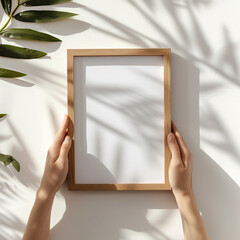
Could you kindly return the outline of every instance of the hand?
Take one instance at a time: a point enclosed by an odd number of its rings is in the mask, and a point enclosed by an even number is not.
[[[59,189],[65,180],[67,175],[68,169],[68,153],[71,146],[72,140],[67,134],[68,125],[69,119],[67,115],[65,115],[62,125],[58,131],[56,135],[53,143],[50,148],[49,148],[45,165],[45,168],[42,180],[40,187],[40,190],[43,190],[44,193],[49,194],[55,194]]]
[[[168,143],[170,150],[172,154],[172,157],[169,168],[169,179],[174,195],[187,195],[192,194],[192,155],[185,143],[177,128],[176,127],[172,121],[172,131],[173,132],[168,135]]]
[[[170,184],[173,190],[174,195],[180,212],[183,224],[184,235],[184,239],[205,240],[209,240],[209,238],[203,222],[198,209],[197,204],[195,200],[192,188],[192,155],[185,143],[182,137],[174,124],[172,122],[172,132],[168,136],[168,143],[172,156],[169,168],[169,176]]]

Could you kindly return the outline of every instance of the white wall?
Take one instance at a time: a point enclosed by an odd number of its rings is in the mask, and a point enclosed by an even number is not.
[[[240,98],[239,81],[240,46],[239,15],[240,4],[238,0],[227,1],[213,0],[131,0],[105,0],[91,1],[83,0],[79,3],[75,2],[53,7],[78,13],[80,14],[72,19],[48,24],[27,24],[13,21],[12,27],[30,27],[54,34],[62,39],[62,43],[43,43],[16,41],[1,39],[2,43],[11,42],[16,45],[25,46],[47,51],[49,57],[35,60],[17,60],[0,58],[0,65],[29,73],[27,77],[16,80],[0,80],[0,112],[10,114],[0,125],[0,152],[11,154],[19,160],[22,168],[20,173],[16,173],[12,167],[6,168],[0,164],[0,196],[0,240],[15,240],[20,239],[34,200],[35,192],[39,184],[43,170],[46,152],[67,108],[66,99],[66,48],[122,48],[145,47],[171,47],[173,52],[172,57],[172,118],[182,133],[194,156],[194,189],[198,204],[208,231],[212,240],[239,240],[240,232],[240,174],[239,125],[240,119],[239,102]],[[174,199],[171,192],[68,192],[65,185],[56,198],[52,215],[52,230],[51,239],[63,240],[67,239],[75,240],[79,239],[88,240],[98,239],[105,240],[155,240],[159,239],[170,240],[183,240],[180,216]]]

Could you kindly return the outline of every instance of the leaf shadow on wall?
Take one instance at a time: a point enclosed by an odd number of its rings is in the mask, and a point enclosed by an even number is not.
[[[127,192],[68,192],[65,185],[62,191],[62,193],[66,201],[66,210],[63,217],[60,222],[55,225],[51,231],[51,237],[62,240],[71,234],[71,240],[77,239],[82,235],[86,240],[95,239],[118,240],[124,234],[124,230],[136,231],[139,234],[145,234],[153,239],[173,239],[165,234],[165,229],[161,229],[161,225],[165,225],[172,220],[173,209],[178,209],[171,191],[161,191],[155,192],[151,191]],[[101,102],[101,95],[109,94],[107,88],[90,88],[88,92],[89,97]],[[165,212],[161,215],[158,220],[159,227],[154,226],[148,218],[148,213],[152,209]],[[175,71],[177,76],[181,76],[183,70],[188,70],[181,67],[185,65],[185,60],[181,59],[178,63],[179,67],[175,69],[173,64],[173,71]],[[111,93],[119,96],[123,95],[129,99],[130,110],[133,96],[128,92],[124,93],[111,89]],[[122,151],[124,151],[123,147],[118,145],[115,152],[114,158],[121,162]],[[109,179],[114,178],[107,169],[100,166],[97,168]],[[101,134],[96,137],[99,154],[104,147],[101,143]],[[139,111],[142,111],[140,115],[144,115],[143,119],[146,119],[144,108],[138,108],[137,111],[135,105],[131,111],[139,114]],[[124,108],[116,109],[121,111],[128,116],[129,112],[122,109],[129,109],[127,105]],[[153,104],[144,106],[147,108],[154,108],[153,112],[159,107]],[[187,88],[188,81],[186,80],[181,82],[183,88]],[[113,131],[117,134],[119,134],[116,130],[111,128],[111,126],[106,126],[109,131]],[[181,99],[176,100],[182,102],[187,98],[186,93]],[[198,84],[198,75],[194,75],[194,79]],[[151,144],[152,151],[154,151],[155,144]],[[194,88],[196,98],[198,88]],[[121,171],[121,163],[118,163],[119,171]],[[142,132],[137,126],[136,131]],[[85,134],[81,131],[80,137]],[[197,102],[192,101],[192,104],[196,104]],[[106,106],[113,108],[110,104]],[[123,137],[121,132],[119,137]],[[149,81],[153,80],[146,77]],[[135,115],[129,114],[135,118]],[[185,76],[188,74],[184,72]]]
[[[123,229],[133,231],[151,236],[154,239],[171,239],[160,228],[156,228],[147,217],[151,209],[164,212],[158,220],[160,226],[165,224],[172,219],[172,211],[169,209],[176,209],[176,204],[171,191],[159,191],[155,192],[151,191],[113,192],[67,192],[65,187],[62,193],[66,201],[66,210],[62,219],[51,231],[52,237],[58,239],[64,239],[71,234],[71,240],[77,239],[82,235],[86,239],[97,239],[95,238],[110,240],[119,239]],[[129,141],[129,136],[122,130],[116,127],[118,124],[111,124],[101,121],[86,113],[86,96],[96,102],[111,110],[121,113],[128,120],[132,127],[142,138],[148,151],[149,164],[155,161],[155,155],[156,149],[160,143],[157,138],[152,138],[144,133],[143,129],[147,126],[148,129],[152,129],[156,135],[156,117],[162,114],[159,104],[163,104],[163,102],[155,102],[160,99],[152,96],[148,98],[141,97],[141,92],[136,92],[132,89],[125,86],[93,85],[87,86],[84,80],[85,70],[79,67],[79,72],[81,81],[79,86],[75,81],[75,88],[79,90],[76,100],[81,103],[75,105],[75,122],[80,122],[81,127],[75,129],[75,142],[80,139],[75,147],[83,149],[75,158],[84,158],[88,157],[88,168],[92,167],[94,171],[88,171],[88,174],[97,174],[101,177],[103,176],[106,181],[115,181],[114,177],[102,163],[94,156],[89,156],[86,152],[86,117],[97,125],[99,129],[103,128],[114,134],[119,138]],[[117,142],[113,157],[114,160],[116,177],[122,174],[123,169],[122,164],[125,150],[123,145]],[[97,131],[95,137],[95,146],[97,150],[97,156],[101,156],[104,151],[106,151],[106,146],[102,140],[101,132]],[[143,87],[149,85],[158,89],[159,82],[158,77],[154,78],[149,75],[143,79],[139,78],[139,84]],[[100,61],[100,65],[113,65],[117,63],[110,58],[109,62]],[[137,62],[140,66],[146,64],[146,60],[140,58]],[[132,65],[131,60],[128,64],[126,60],[118,65]],[[139,74],[144,74],[139,69]]]
[[[201,41],[197,42],[202,57],[194,55],[185,43],[181,45],[173,35],[156,23],[152,24],[159,33],[159,38],[152,38],[125,25],[93,11],[92,14],[97,14],[111,24],[114,28],[119,30],[119,35],[102,28],[92,27],[100,32],[114,38],[120,38],[126,42],[142,47],[158,47],[171,46],[174,52],[179,54],[172,54],[172,111],[173,119],[185,139],[195,158],[194,163],[193,183],[198,204],[211,239],[223,240],[228,239],[238,240],[240,234],[239,221],[239,208],[240,196],[239,187],[223,169],[209,156],[200,148],[199,121],[199,93],[214,92],[224,87],[226,83],[230,83],[239,88],[239,76],[233,73],[226,72],[221,63],[237,66],[236,53],[231,38],[223,51],[228,57],[228,62],[220,56],[221,64],[214,64],[207,57],[209,53],[205,50],[212,51],[208,44],[205,33],[200,27],[192,11],[189,15],[194,19],[193,35],[201,36]],[[171,194],[166,192],[156,193],[151,192],[145,193],[104,193],[68,192],[65,185],[61,192],[66,200],[66,211],[62,219],[52,230],[51,234],[53,239],[69,239],[72,234],[72,240],[83,237],[87,240],[98,239],[103,236],[107,240],[118,240],[120,235],[120,228],[131,229],[144,234],[145,230],[151,236],[151,231],[156,232],[146,219],[146,215],[149,209],[168,209],[166,217],[162,215],[159,221],[159,225],[165,225],[172,213],[172,209],[176,209],[176,204]],[[54,72],[37,66],[34,70],[38,71],[43,81],[38,80],[38,84],[43,88],[48,89],[50,85],[57,93],[56,98],[62,106],[66,106],[64,86],[53,80]],[[210,80],[199,88],[199,73],[194,65],[200,65],[215,73],[218,79],[217,83]],[[23,230],[24,226],[10,211],[0,224],[10,231],[17,229]],[[175,15],[176,1],[167,1],[163,4],[170,4],[166,10],[177,26],[177,21],[181,22]],[[222,126],[217,123],[215,128],[226,136],[230,135]],[[228,146],[226,151],[238,156],[233,146]],[[208,121],[204,126],[207,131],[215,127]],[[1,238],[5,239],[20,239],[11,237],[7,231]],[[150,22],[154,19],[150,16],[143,13],[143,18]],[[3,196],[2,202],[14,195],[15,193]],[[161,239],[161,232],[152,239]],[[54,113],[54,105],[49,105],[49,109]],[[32,159],[26,158],[26,164],[32,163]],[[175,28],[180,31],[186,31],[185,27]],[[30,166],[27,171],[32,171],[33,177],[37,179]],[[49,113],[55,122],[59,121]],[[215,122],[215,118],[210,117],[211,122]],[[162,237],[162,239],[169,239],[169,236]],[[146,0],[146,4],[154,1]],[[186,5],[187,10],[189,4],[184,1]],[[182,33],[183,38],[187,33]],[[164,34],[164,40],[160,34]]]
[[[238,239],[240,231],[236,223],[240,222],[238,213],[239,211],[240,191],[238,186],[224,170],[200,148],[199,98],[199,93],[214,92],[220,89],[229,83],[239,87],[239,80],[236,74],[225,71],[221,64],[215,64],[208,60],[208,56],[210,56],[211,50],[204,31],[201,27],[188,1],[184,6],[192,20],[193,32],[197,39],[196,43],[201,53],[200,57],[195,55],[186,47],[186,43],[182,44],[173,36],[150,17],[144,9],[137,5],[137,2],[129,1],[155,29],[155,30],[164,35],[166,41],[159,37],[159,39],[154,39],[101,13],[101,11],[97,12],[91,9],[86,10],[104,20],[113,27],[119,30],[119,33],[113,33],[104,28],[93,26],[94,29],[106,35],[115,38],[120,38],[124,41],[136,44],[141,47],[165,47],[167,42],[177,54],[172,54],[172,117],[186,141],[194,156],[193,183],[198,204],[211,239],[225,240],[227,238]],[[110,216],[107,205],[100,206],[105,210],[102,213],[97,207],[99,203],[93,201],[93,206],[95,207],[101,222],[102,231],[98,227],[98,223],[94,221],[94,227],[90,229],[88,227],[88,232],[84,231],[78,223],[79,219],[85,224],[83,219],[93,219],[96,217],[94,213],[87,204],[87,199],[80,209],[85,213],[82,217],[81,212],[71,203],[81,204],[81,197],[83,196],[88,199],[92,195],[97,195],[97,193],[70,193],[63,191],[66,201],[66,212],[62,219],[53,229],[52,236],[58,236],[59,240],[67,227],[69,234],[72,227],[76,240],[81,234],[85,237],[89,235],[89,239],[103,237],[106,239],[119,239],[119,229],[124,228],[126,222],[130,229],[131,224],[128,220],[127,214],[119,220],[112,218],[105,220],[103,215],[107,212]],[[141,204],[141,209],[136,209],[131,212],[132,215],[136,214],[138,217],[130,220],[135,222],[135,229],[143,228],[142,221],[146,223],[145,221],[147,210],[152,207],[151,202],[158,195],[160,200],[165,193],[155,193],[155,195],[148,193],[151,200],[148,202]],[[185,28],[181,21],[176,14],[176,10],[179,6],[173,1],[164,1],[165,9],[172,18],[178,28],[175,29],[180,32],[181,36],[189,42],[190,40]],[[224,63],[237,66],[235,54],[236,54],[226,31],[223,26],[223,34],[228,44],[222,52],[227,54],[227,59],[220,56]],[[215,73],[219,80],[218,82],[210,81],[199,86],[199,69],[194,65],[200,65]],[[125,207],[130,208],[136,203],[137,195],[125,204],[121,204],[120,199],[118,206],[120,209]],[[219,124],[217,130],[227,136],[228,134]],[[205,124],[204,129],[212,129],[213,125]],[[115,230],[108,233],[108,224]],[[127,198],[128,194],[134,195],[134,193],[123,193],[122,196]],[[159,204],[156,208],[167,207],[171,207]],[[134,212],[137,210],[143,214],[140,219],[139,214]],[[226,151],[232,152],[232,148],[230,145]],[[106,195],[112,197],[113,193],[106,193]],[[148,225],[145,223],[145,229],[150,229]],[[95,235],[92,229],[96,229],[97,234]],[[153,1],[145,1],[146,5]],[[71,222],[72,216],[75,221]],[[201,1],[205,4],[208,1]],[[233,151],[237,158],[236,151]],[[174,202],[174,208],[177,208]],[[103,198],[103,202],[107,199]],[[87,211],[83,211],[86,207]]]
[[[231,239],[237,239],[240,233],[236,223],[240,221],[239,213],[240,209],[239,203],[240,199],[240,190],[238,186],[224,170],[209,156],[200,148],[200,126],[199,103],[199,85],[197,81],[197,74],[196,69],[192,68],[190,63],[182,61],[182,58],[173,53],[172,62],[172,105],[173,119],[180,130],[187,144],[192,152],[194,157],[193,166],[193,185],[197,201],[209,234],[211,239],[219,239],[223,240],[231,236]],[[226,136],[229,134],[218,123],[217,117],[215,118],[204,124],[202,127],[210,130],[216,128]],[[225,147],[231,152],[235,153],[233,146]],[[221,227],[217,232],[215,228],[221,226]],[[183,84],[184,78],[187,83]]]

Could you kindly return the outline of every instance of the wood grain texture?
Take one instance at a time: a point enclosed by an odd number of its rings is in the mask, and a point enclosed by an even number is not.
[[[69,161],[68,184],[68,189],[75,191],[79,190],[86,191],[111,191],[134,190],[170,190],[171,188],[169,181],[168,172],[171,156],[170,150],[169,150],[167,142],[167,137],[171,130],[171,48],[166,48],[162,49],[67,49],[67,71],[68,93],[68,112],[70,120],[69,129],[69,134],[73,139],[72,147],[69,152]],[[126,184],[75,184],[75,168],[74,135],[74,57],[80,57],[83,56],[163,56],[164,68],[164,149],[165,157],[164,155],[165,172],[165,184],[154,184],[150,183],[142,184],[136,184],[132,183]]]
[[[169,186],[165,184],[134,184],[130,183],[128,184],[76,184],[70,189],[68,190],[79,191],[77,190],[90,191],[110,191],[114,190],[121,191],[142,190],[144,191],[149,190],[169,190]]]
[[[75,147],[74,140],[75,136],[74,135],[74,57],[72,53],[71,55],[71,51],[67,51],[67,84],[68,104],[68,109],[69,123],[68,132],[69,136],[73,139],[71,148],[70,148],[68,157],[69,159],[68,181],[68,187],[70,191],[75,184],[75,164],[74,159],[75,161],[74,152],[74,145]]]
[[[168,146],[167,139],[168,134],[171,132],[171,50],[169,50],[164,56],[164,143],[165,163],[165,185],[169,187],[171,189],[169,182],[168,170],[169,168],[171,158],[171,154],[170,150]]]
[[[157,48],[155,49],[68,49],[68,53],[71,55],[76,56],[164,56],[169,54],[171,50],[170,48],[160,48],[162,49]]]

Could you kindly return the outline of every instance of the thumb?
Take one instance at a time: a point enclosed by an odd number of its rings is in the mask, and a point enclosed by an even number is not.
[[[168,145],[170,150],[172,154],[172,159],[177,160],[181,160],[180,151],[175,135],[172,133],[171,132],[168,136]]]
[[[64,139],[61,146],[60,153],[59,157],[62,158],[67,158],[68,153],[70,149],[72,143],[72,139],[67,135]]]

